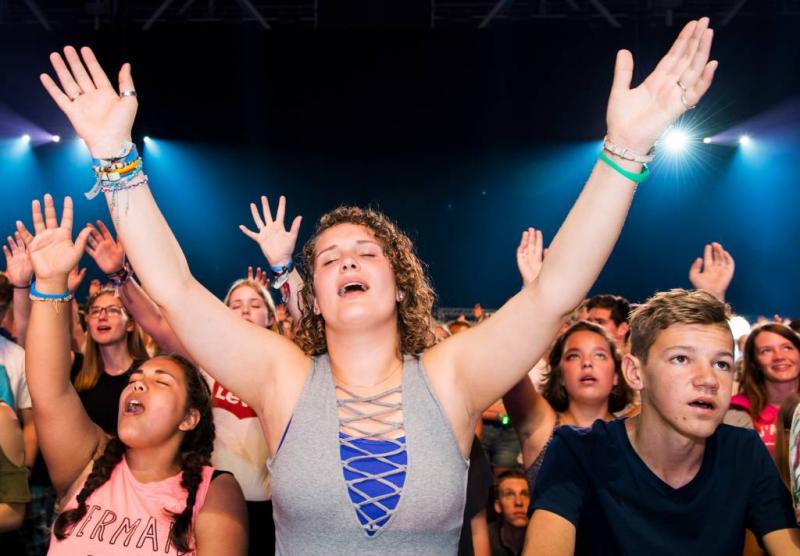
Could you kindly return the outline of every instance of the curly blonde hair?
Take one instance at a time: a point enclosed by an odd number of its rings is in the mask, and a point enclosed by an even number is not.
[[[392,267],[398,289],[404,294],[397,306],[401,354],[419,354],[428,346],[430,321],[435,294],[425,271],[424,265],[416,255],[410,238],[387,217],[379,211],[351,206],[341,206],[321,217],[314,233],[302,250],[302,266],[305,282],[299,294],[299,305],[302,314],[295,340],[304,352],[310,355],[319,355],[327,352],[325,325],[323,317],[314,313],[313,308],[316,295],[314,288],[314,264],[318,238],[325,231],[335,226],[348,223],[363,226],[369,229],[381,246]]]

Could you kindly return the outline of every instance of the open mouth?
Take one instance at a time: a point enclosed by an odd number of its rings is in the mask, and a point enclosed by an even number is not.
[[[689,403],[690,406],[701,409],[712,411],[715,407],[713,403],[709,401],[701,400],[696,400]]]
[[[99,325],[101,326],[97,326],[96,330],[100,332],[110,331],[111,330],[111,326],[105,325]]]
[[[580,383],[585,384],[592,384],[597,382],[596,378],[590,375],[585,376],[580,378]]]
[[[349,282],[343,286],[338,290],[338,294],[340,297],[355,293],[362,293],[367,292],[369,288],[366,284],[358,282]]]
[[[145,410],[144,405],[140,401],[135,399],[131,399],[126,403],[125,408],[125,413],[131,415],[136,415],[140,414]]]

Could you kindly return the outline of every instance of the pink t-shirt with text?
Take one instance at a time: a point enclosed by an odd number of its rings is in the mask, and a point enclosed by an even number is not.
[[[69,536],[62,540],[57,540],[52,532],[48,556],[75,555],[102,555],[106,556],[159,554],[166,555],[178,555],[176,550],[169,540],[169,534],[173,519],[165,511],[181,512],[185,508],[187,492],[180,484],[181,473],[158,482],[142,483],[136,480],[124,459],[114,468],[108,481],[93,492],[87,500],[87,514],[73,528]],[[203,467],[202,480],[197,492],[193,520],[202,507],[213,475],[214,467]],[[74,489],[70,499],[62,508],[69,509],[77,507],[77,495],[83,485]],[[195,544],[192,537],[190,544]]]

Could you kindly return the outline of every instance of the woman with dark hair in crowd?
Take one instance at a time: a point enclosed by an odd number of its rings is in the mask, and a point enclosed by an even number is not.
[[[69,311],[65,306],[72,296],[58,296],[67,289],[67,273],[79,260],[90,231],[83,230],[74,244],[71,238],[72,216],[71,200],[66,198],[62,220],[59,226],[52,198],[45,196],[44,218],[38,200],[33,202],[34,237],[18,222],[37,278],[31,287],[32,304],[26,353],[26,370],[41,447],[52,481],[61,498],[61,511],[54,525],[49,554],[139,554],[144,549],[170,554],[244,554],[246,550],[246,519],[244,503],[238,484],[229,473],[215,477],[210,462],[214,436],[209,389],[195,367],[181,356],[163,356],[147,360],[132,372],[118,404],[119,417],[117,435],[109,437],[87,414],[69,380]]]
[[[783,324],[771,323],[753,329],[746,341],[743,355],[744,371],[741,393],[731,398],[731,409],[745,411],[751,416],[756,430],[770,452],[774,456],[778,412],[785,399],[797,392],[800,385],[800,337],[792,330]]]
[[[565,314],[580,303],[603,266],[619,234],[637,184],[647,176],[647,153],[665,129],[708,90],[717,64],[708,60],[712,35],[706,18],[688,24],[654,72],[638,87],[630,89],[634,63],[630,52],[619,51],[607,112],[608,134],[605,147],[583,190],[555,238],[539,276],[484,323],[427,349],[433,291],[409,238],[380,212],[343,206],[323,216],[302,252],[306,283],[300,293],[302,314],[296,345],[278,335],[243,322],[192,277],[182,251],[152,197],[140,160],[130,141],[137,105],[129,64],[122,67],[119,93],[115,91],[90,49],[64,49],[70,70],[58,53],[50,56],[62,88],[46,75],[41,80],[96,158],[97,191],[105,191],[126,251],[143,284],[193,358],[258,412],[270,451],[277,544],[279,554],[454,554],[461,528],[469,454],[477,422],[483,411],[524,376],[549,345]],[[278,281],[292,271],[289,263],[273,270]]]
[[[270,498],[269,475],[265,464],[269,454],[261,427],[255,411],[244,403],[236,393],[230,391],[207,374],[203,373],[212,393],[212,408],[216,430],[212,462],[216,468],[232,472],[241,486],[247,505],[249,521],[260,525],[250,528],[249,547],[252,554],[269,554],[274,552],[274,530]],[[179,354],[191,358],[157,307],[132,276],[132,270],[126,262],[124,248],[99,219],[96,227],[92,225],[87,250],[104,273],[118,277],[117,289],[136,319],[162,350]],[[244,320],[275,332],[279,331],[274,301],[250,268],[247,277],[233,282],[222,302]],[[296,234],[285,239],[290,242],[289,250],[294,249]]]

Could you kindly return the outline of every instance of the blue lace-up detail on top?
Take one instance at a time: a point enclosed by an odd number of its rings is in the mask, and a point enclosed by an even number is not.
[[[350,498],[362,527],[368,536],[374,536],[388,523],[400,500],[407,470],[407,457],[405,437],[388,438],[390,434],[403,430],[403,424],[387,417],[402,410],[402,403],[386,401],[391,397],[402,393],[402,385],[372,396],[359,396],[336,384],[336,389],[346,396],[337,399],[340,428],[339,436],[341,465]],[[371,422],[383,425],[379,430],[368,432],[358,426],[359,422]]]

